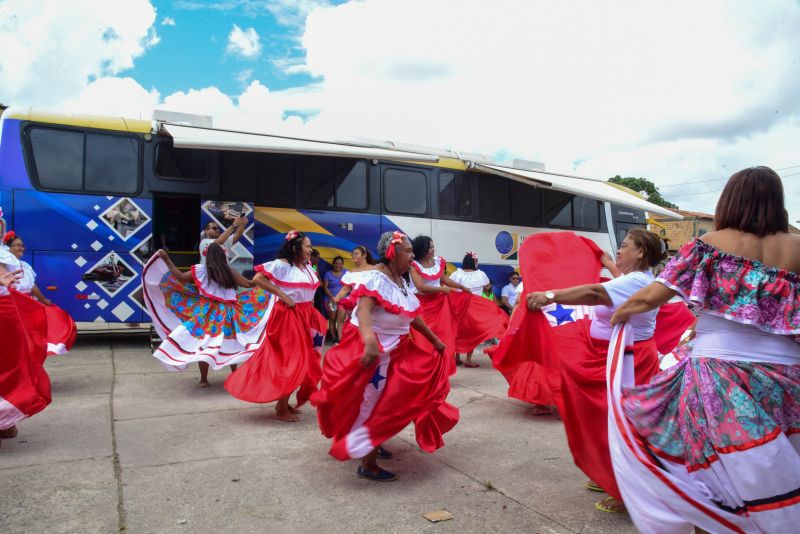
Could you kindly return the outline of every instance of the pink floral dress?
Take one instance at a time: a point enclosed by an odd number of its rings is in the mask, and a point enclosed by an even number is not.
[[[622,390],[621,408],[638,444],[662,471],[632,472],[615,464],[618,478],[643,479],[653,475],[672,484],[653,484],[630,491],[629,510],[639,530],[649,531],[648,525],[662,524],[666,517],[714,531],[788,532],[800,525],[800,343],[795,342],[800,331],[800,275],[727,253],[697,239],[685,245],[657,279],[699,309],[700,313],[690,355],[655,377],[646,385]],[[630,480],[619,485],[634,488],[637,482]]]

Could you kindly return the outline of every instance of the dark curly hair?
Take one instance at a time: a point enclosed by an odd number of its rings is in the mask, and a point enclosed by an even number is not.
[[[466,253],[462,261],[462,269],[466,269],[475,270],[477,269],[477,258],[473,257],[472,253]]]
[[[413,252],[416,260],[419,261],[423,260],[428,253],[431,247],[432,242],[433,242],[432,238],[428,236],[421,235],[416,237],[415,237],[412,243]]]
[[[277,259],[286,259],[290,264],[294,264],[302,255],[302,244],[307,235],[302,232],[297,232],[297,235],[293,239],[287,240],[285,239],[277,255]]]

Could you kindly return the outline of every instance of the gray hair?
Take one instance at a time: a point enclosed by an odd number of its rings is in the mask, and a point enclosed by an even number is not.
[[[377,251],[380,259],[386,258],[386,253],[389,247],[394,236],[393,232],[384,232],[380,237],[377,246]]]

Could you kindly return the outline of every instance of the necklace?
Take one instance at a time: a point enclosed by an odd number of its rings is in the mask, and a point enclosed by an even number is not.
[[[387,268],[392,277],[392,281],[399,287],[404,296],[408,296],[407,290],[404,285],[401,276],[399,283],[394,273],[391,268],[387,266]]]

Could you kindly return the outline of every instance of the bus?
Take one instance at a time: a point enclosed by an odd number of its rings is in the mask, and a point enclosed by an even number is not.
[[[26,258],[38,274],[37,283],[44,293],[78,322],[135,325],[150,323],[142,298],[141,271],[156,249],[165,248],[182,267],[197,263],[202,228],[211,220],[226,229],[237,216],[249,218],[245,233],[231,251],[232,265],[247,274],[255,263],[273,260],[286,232],[293,228],[308,234],[325,263],[340,255],[349,266],[351,249],[362,244],[374,251],[381,232],[399,230],[412,237],[423,234],[432,236],[438,253],[455,269],[467,251],[474,251],[498,294],[517,265],[517,250],[526,236],[542,231],[571,230],[592,239],[612,255],[628,228],[646,225],[649,214],[681,217],[607,182],[497,164],[480,155],[385,142],[317,140],[211,128],[210,120],[133,119],[52,113],[31,108],[7,109],[0,118],[0,228],[13,229],[26,240]]]

